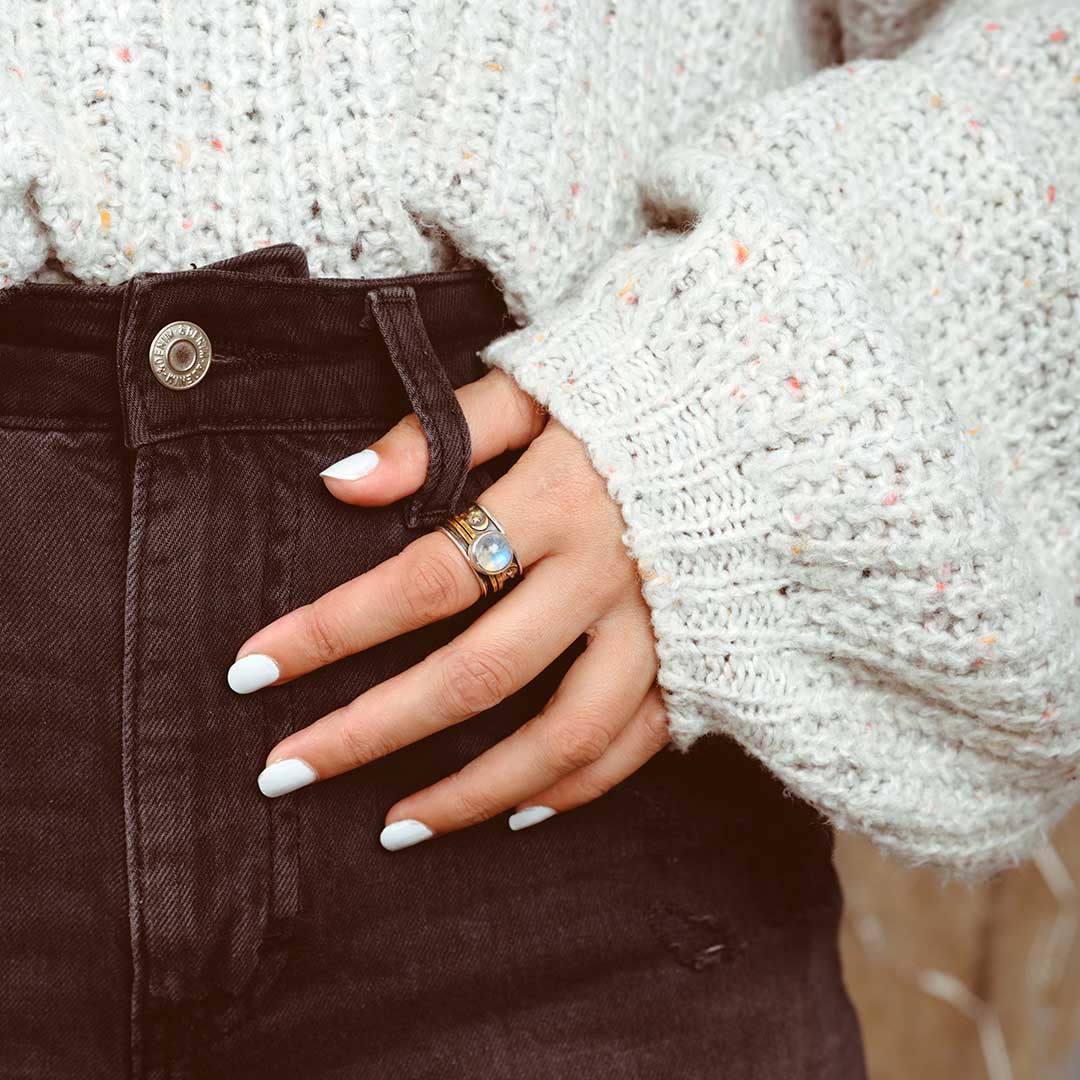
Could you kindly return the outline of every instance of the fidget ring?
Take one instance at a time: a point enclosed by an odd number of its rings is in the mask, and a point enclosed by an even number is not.
[[[483,597],[499,592],[512,580],[522,575],[522,569],[510,540],[497,521],[485,508],[475,503],[437,527],[451,539],[464,556],[480,584]]]

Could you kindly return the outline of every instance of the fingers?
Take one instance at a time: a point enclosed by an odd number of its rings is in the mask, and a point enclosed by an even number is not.
[[[569,808],[574,796],[620,770],[639,749],[640,740],[628,746],[620,734],[637,711],[655,676],[655,658],[650,642],[641,634],[622,631],[619,621],[611,620],[601,626],[582,655],[574,663],[542,713],[451,776],[399,802],[388,812],[382,841],[392,849],[434,834],[440,834],[480,822],[516,805],[536,792],[553,793],[558,800],[556,809]],[[556,787],[581,773],[588,774],[583,784],[560,795]],[[616,758],[610,765],[600,766],[617,747]]]
[[[443,533],[434,531],[415,540],[397,555],[264,627],[243,644],[229,673],[230,687],[243,693],[291,680],[354,653],[466,609],[480,597],[480,586],[464,556]],[[559,508],[533,494],[541,482],[539,475],[549,469],[547,455],[530,450],[481,497],[506,530],[525,571],[557,545],[562,529]]]
[[[495,706],[530,681],[572,644],[582,630],[581,609],[567,609],[567,573],[559,558],[542,560],[521,585],[490,608],[455,639],[408,670],[368,690],[350,703],[286,738],[270,752],[264,776],[291,775],[292,768],[277,768],[281,762],[300,761],[312,771],[309,780],[325,779],[357,767]]]
[[[331,465],[320,474],[330,492],[344,502],[359,505],[386,505],[414,492],[422,486],[427,472],[428,456],[427,441],[416,414],[410,414],[374,444]],[[493,369],[483,377],[458,389],[456,393],[470,431],[472,446],[471,467],[489,460],[507,450],[528,445],[544,427],[546,415],[542,408],[501,370]]]
[[[517,807],[511,823],[515,830],[586,802],[623,779],[667,742],[666,718],[657,690],[655,644],[635,565],[624,550],[622,516],[579,441],[557,422],[547,420],[505,375],[495,373],[457,392],[474,433],[473,463],[518,445],[527,447],[513,467],[480,497],[509,533],[527,577],[453,641],[410,668],[279,743],[270,753],[258,784],[266,795],[278,795],[355,768],[495,706],[532,680],[588,629],[593,638],[541,715],[457,773],[397,804],[388,815],[382,843],[393,850]],[[242,693],[289,679],[468,608],[482,591],[469,564],[450,539],[437,530],[416,540],[397,556],[260,630],[243,645],[229,674],[230,685]],[[348,485],[347,502],[372,503],[397,499],[420,486],[426,472],[427,444],[414,418],[407,419],[347,467],[329,470],[328,486]]]
[[[518,831],[595,800],[638,770],[641,766],[670,742],[666,715],[659,689],[654,685],[604,755],[598,759],[562,778],[550,787],[523,799],[509,819],[509,828]]]

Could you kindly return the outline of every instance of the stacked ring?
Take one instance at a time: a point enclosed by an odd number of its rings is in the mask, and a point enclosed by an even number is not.
[[[493,515],[475,502],[437,527],[450,538],[465,558],[481,586],[483,596],[498,593],[512,580],[522,575],[522,568],[510,540]]]

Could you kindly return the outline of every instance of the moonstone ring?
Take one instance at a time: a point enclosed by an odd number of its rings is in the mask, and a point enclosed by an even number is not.
[[[509,539],[495,518],[483,507],[475,503],[437,527],[450,538],[462,553],[480,584],[484,596],[499,592],[512,580],[522,575],[522,568]]]

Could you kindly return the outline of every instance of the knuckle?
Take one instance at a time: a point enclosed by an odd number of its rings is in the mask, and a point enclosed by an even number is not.
[[[502,808],[489,794],[471,787],[463,787],[452,796],[451,813],[454,820],[463,825],[472,825],[488,820],[496,815]]]
[[[530,434],[535,436],[544,428],[547,418],[547,413],[543,406],[530,395],[524,391],[507,375],[505,380],[511,408],[518,427]]]
[[[572,556],[575,560],[575,579],[579,581],[580,594],[587,602],[591,611],[608,611],[615,607],[624,590],[622,582],[616,568],[603,564],[598,567],[597,561],[590,552],[578,552]]]
[[[354,768],[387,755],[393,749],[387,742],[385,738],[359,722],[347,722],[341,726],[339,733],[340,749],[348,768]]]
[[[409,437],[418,437],[422,436],[423,430],[421,422],[417,414],[413,412],[403,417],[398,423],[398,434],[402,434]]]
[[[584,459],[576,446],[567,446],[564,435],[558,433],[547,442],[540,443],[548,437],[545,431],[532,444],[541,450],[537,460],[543,460],[544,468],[533,470],[529,480],[534,489],[531,495],[537,506],[545,507],[548,516],[561,522],[563,530],[573,541],[573,547],[587,553],[596,561],[610,556],[611,539],[620,542],[621,530],[616,522],[609,520],[610,502],[602,479],[588,459]],[[602,540],[606,548],[601,552],[597,546]]]
[[[656,640],[648,611],[641,614],[635,611],[632,614],[625,633],[622,637],[621,644],[634,667],[639,670],[649,670],[655,677],[657,666]]]
[[[321,665],[328,664],[342,657],[347,652],[347,637],[343,628],[324,602],[320,599],[303,607],[304,616],[303,633],[311,655],[315,661]]]
[[[667,745],[670,740],[666,710],[658,695],[652,695],[642,707],[640,718],[646,746],[649,750],[655,752]]]
[[[507,651],[492,645],[452,650],[443,667],[442,678],[444,700],[451,714],[473,715],[494,707],[511,694],[515,688],[519,666]]]
[[[583,805],[595,801],[604,795],[610,790],[610,786],[599,773],[594,773],[586,768],[580,778],[575,781],[573,792],[573,799],[576,805]]]
[[[411,626],[426,625],[458,609],[462,589],[458,563],[461,559],[456,559],[453,565],[446,556],[430,553],[419,557],[408,566],[402,566],[404,572],[399,582],[397,598],[403,620]]]
[[[560,448],[560,456],[569,458],[553,477],[553,481],[549,486],[547,494],[558,510],[566,514],[577,514],[597,500],[599,478],[594,469],[587,463],[581,464],[576,453],[571,455],[565,450]]]
[[[421,471],[427,468],[428,452],[427,440],[419,417],[414,413],[410,413],[399,421],[393,433],[396,452],[400,455],[401,462],[410,470]]]
[[[565,553],[573,560],[572,571],[575,581],[580,583],[581,592],[589,602],[593,612],[614,613],[633,601],[633,596],[640,596],[636,578],[628,561],[621,552],[614,550],[605,550],[595,537],[584,536],[577,549]]]
[[[584,767],[601,758],[611,744],[612,734],[605,725],[595,720],[576,717],[574,721],[555,726],[548,738],[548,750],[549,756],[557,771],[565,773]]]

